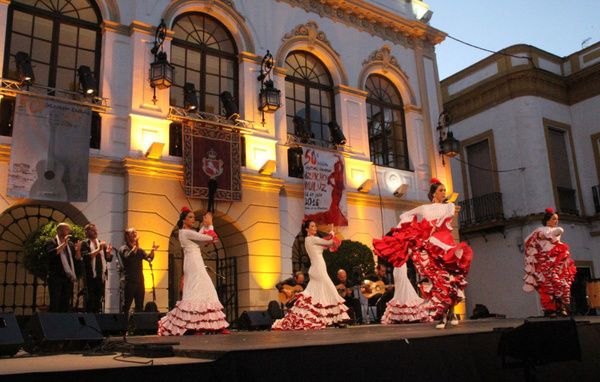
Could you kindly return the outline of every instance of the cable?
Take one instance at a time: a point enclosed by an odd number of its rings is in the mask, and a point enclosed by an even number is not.
[[[495,170],[474,165],[463,160],[457,157],[453,157],[450,159],[453,159],[465,164],[470,167],[478,169],[484,171],[486,171],[494,173],[505,173],[517,171],[521,171],[521,172],[526,170],[526,167],[522,167],[505,170]]]
[[[496,54],[527,60],[535,67],[535,64],[532,58],[533,57],[523,56],[519,56],[503,52],[504,51],[496,51],[484,48],[467,42],[450,35],[447,35],[447,37],[453,40],[473,48],[477,49],[491,53]]]

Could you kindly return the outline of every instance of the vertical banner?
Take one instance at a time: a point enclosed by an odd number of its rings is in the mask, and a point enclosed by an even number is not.
[[[57,201],[82,202],[87,201],[90,134],[92,112],[90,108],[46,98],[22,95],[16,97],[7,193],[10,197]]]
[[[348,226],[347,213],[347,198],[345,184],[345,169],[344,158],[340,153],[310,148],[304,148],[303,160],[304,174],[305,219],[313,220],[318,224],[333,224],[336,226]]]
[[[184,141],[183,146],[184,168],[184,187],[186,196],[198,198],[209,198],[209,184],[216,186],[214,193],[214,199],[224,201],[241,201],[241,133],[225,130],[220,127],[199,123],[185,123],[183,127]]]

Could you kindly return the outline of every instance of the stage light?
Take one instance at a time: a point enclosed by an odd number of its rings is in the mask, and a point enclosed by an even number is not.
[[[394,192],[393,194],[395,197],[402,198],[408,192],[409,186],[408,184],[401,184]]]
[[[15,55],[17,70],[20,82],[27,85],[31,85],[35,80],[34,72],[33,71],[30,57],[26,52],[19,51]]]
[[[314,138],[314,134],[307,128],[305,121],[302,117],[298,116],[294,116],[293,119],[294,131],[294,135],[300,138],[301,143],[309,143],[310,139]]]
[[[345,145],[346,143],[346,138],[340,126],[334,121],[330,121],[328,124],[332,141],[336,146]]]
[[[228,119],[235,120],[240,118],[240,115],[238,111],[238,107],[233,96],[229,91],[225,91],[220,94],[220,99],[224,110],[224,114]]]
[[[271,159],[266,161],[265,162],[261,167],[258,172],[261,174],[269,176],[276,171],[276,161]]]
[[[93,95],[95,92],[96,94],[97,84],[91,71],[90,67],[85,65],[81,65],[78,69],[79,83],[81,88],[86,95]]]
[[[183,87],[184,95],[184,108],[188,111],[193,111],[197,109],[198,105],[197,97],[195,87],[194,83],[189,83],[189,82],[184,84],[184,89]]]
[[[364,193],[368,193],[372,187],[372,183],[373,183],[372,179],[367,179],[358,187],[357,191]]]
[[[160,142],[152,142],[152,143],[148,148],[145,154],[146,157],[150,159],[159,159],[162,157],[162,153],[164,145],[164,143]]]

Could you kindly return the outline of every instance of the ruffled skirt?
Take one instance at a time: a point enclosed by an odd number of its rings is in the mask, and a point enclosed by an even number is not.
[[[187,330],[200,331],[218,331],[227,328],[229,325],[225,319],[225,315],[223,312],[223,305],[219,302],[205,302],[201,303],[189,301],[178,301],[175,307],[164,316],[158,323],[158,335],[162,336],[175,335],[183,335]]]
[[[347,313],[348,309],[342,301],[332,305],[324,305],[314,302],[311,296],[302,292],[297,294],[297,298],[294,304],[289,310],[284,318],[275,321],[272,326],[272,330],[303,330],[320,329],[350,320],[350,318]]]

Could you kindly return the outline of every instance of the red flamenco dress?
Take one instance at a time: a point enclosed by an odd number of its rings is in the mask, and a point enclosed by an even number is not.
[[[469,270],[472,258],[472,249],[463,242],[455,243],[452,234],[451,222],[455,212],[455,207],[453,203],[442,204],[434,203],[420,206],[401,215],[398,227],[392,230],[392,235],[373,241],[376,254],[391,262],[396,267],[402,266],[410,255],[422,280],[420,284],[421,295],[425,298],[424,309],[429,310],[432,319],[440,318],[447,309],[464,299],[464,290],[467,285],[466,277]],[[419,222],[418,216],[422,217]]]
[[[311,262],[311,266],[308,273],[310,280],[306,288],[303,292],[296,294],[296,299],[294,304],[288,311],[285,317],[274,322],[271,329],[278,330],[301,330],[320,329],[347,321],[350,319],[347,313],[348,308],[344,305],[345,301],[340,295],[327,273],[326,265],[322,253],[325,248],[330,247],[334,250],[339,245],[339,241],[331,236],[323,239],[310,234],[305,240],[305,246]]]
[[[544,226],[536,229],[525,239],[525,273],[523,291],[530,292],[535,289],[539,293],[543,310],[548,313],[553,313],[567,308],[570,303],[570,289],[576,274],[576,268],[570,254],[568,245],[559,241],[564,230],[559,227],[553,227]]]

